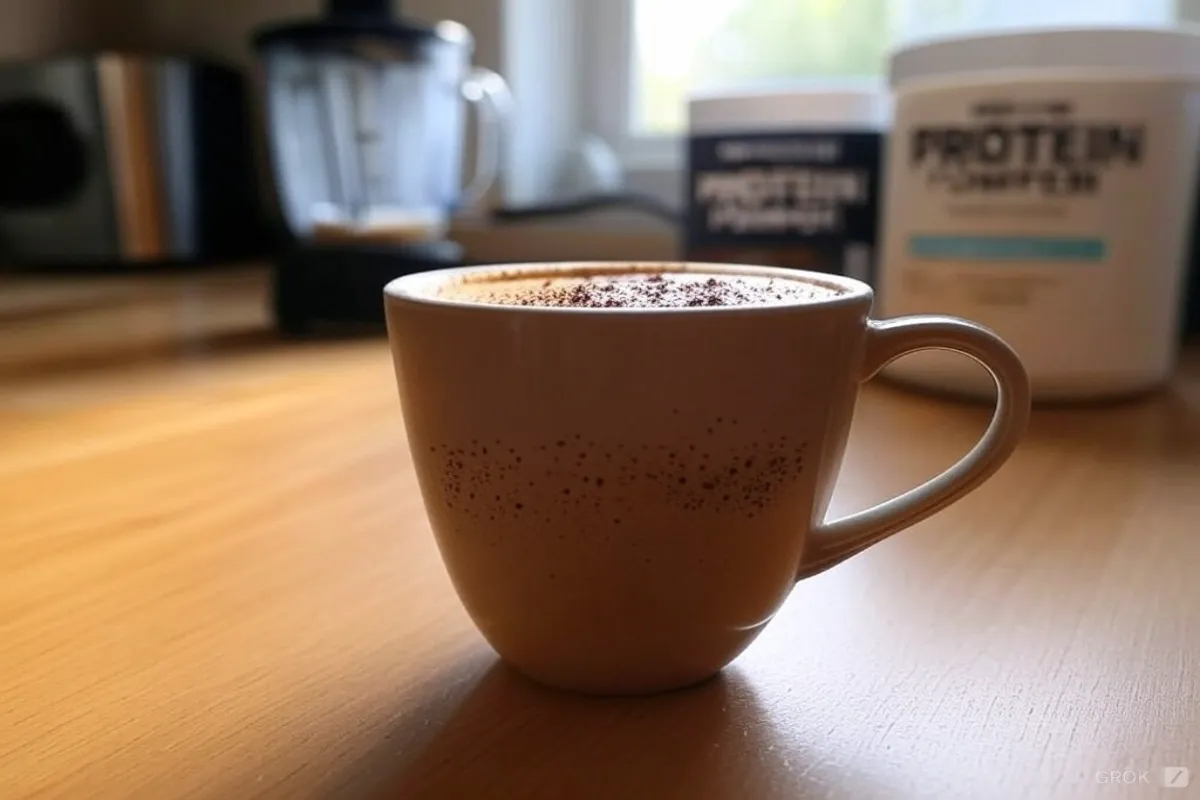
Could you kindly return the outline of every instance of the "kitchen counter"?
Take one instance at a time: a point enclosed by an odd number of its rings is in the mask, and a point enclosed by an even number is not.
[[[288,344],[270,330],[263,273],[241,270],[159,278],[0,280],[0,798],[625,798],[1093,798],[1200,796],[1200,352],[1192,347],[1172,388],[1134,403],[1036,412],[1028,440],[994,480],[953,508],[799,587],[767,632],[721,678],[696,689],[645,700],[588,699],[541,690],[499,666],[456,602],[429,533],[407,453],[386,342],[378,336]],[[988,411],[872,384],[863,393],[834,511],[838,515],[892,495],[947,466],[975,441]]]

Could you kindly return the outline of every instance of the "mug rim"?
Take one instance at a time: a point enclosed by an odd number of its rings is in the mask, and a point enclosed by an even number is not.
[[[690,261],[621,260],[498,263],[446,268],[413,273],[393,279],[383,288],[386,303],[410,303],[423,306],[487,313],[579,315],[593,316],[730,314],[794,312],[805,309],[814,310],[873,302],[874,291],[868,284],[845,276],[799,269],[760,265]],[[785,301],[766,305],[701,306],[693,307],[597,307],[518,305],[449,299],[436,296],[431,290],[457,277],[494,274],[508,279],[550,276],[571,271],[591,272],[600,275],[636,272],[648,274],[673,273],[691,273],[758,277],[796,281],[833,290],[829,296],[808,300]]]

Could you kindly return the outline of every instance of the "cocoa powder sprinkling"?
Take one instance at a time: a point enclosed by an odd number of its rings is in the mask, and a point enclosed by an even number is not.
[[[543,281],[532,286],[526,285],[518,291],[498,290],[488,298],[489,302],[525,306],[588,308],[685,308],[755,306],[809,301],[828,295],[828,290],[798,281],[757,278],[745,279],[735,276],[713,276],[678,274],[653,274],[649,275],[604,277],[598,276],[559,282]]]

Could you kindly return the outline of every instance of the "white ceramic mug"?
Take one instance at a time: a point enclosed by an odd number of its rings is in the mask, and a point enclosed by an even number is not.
[[[770,621],[796,581],[820,572],[953,503],[987,479],[1010,456],[1027,423],[1031,394],[1026,374],[1015,353],[989,330],[945,316],[871,321],[872,289],[852,279],[783,269],[707,265],[617,264],[500,266],[439,271],[400,278],[386,288],[387,317],[408,440],[433,531],[456,590],[481,632],[502,657],[525,674],[550,685],[589,692],[640,693],[681,687],[711,677],[738,655]],[[930,348],[947,348],[973,356],[991,370],[999,389],[994,419],[978,446],[941,476],[889,502],[843,519],[826,520],[860,385],[899,355]],[[811,302],[765,306],[641,309],[555,308],[490,304],[456,297],[455,286],[519,277],[553,278],[582,272],[599,275],[682,270],[801,281],[824,294]]]

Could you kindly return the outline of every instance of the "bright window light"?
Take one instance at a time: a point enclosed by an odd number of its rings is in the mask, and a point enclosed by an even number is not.
[[[1042,25],[1135,24],[1167,24],[1175,17],[1174,0],[633,0],[631,85],[628,89],[628,136],[674,134],[683,128],[686,97],[690,90],[765,85],[786,80],[814,80],[876,77],[882,74],[888,51],[897,44],[930,36]]]

